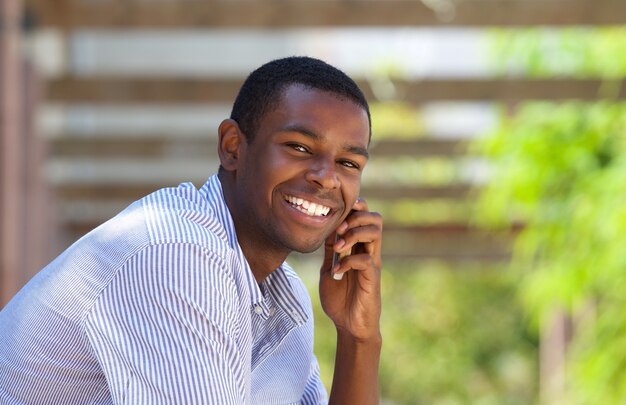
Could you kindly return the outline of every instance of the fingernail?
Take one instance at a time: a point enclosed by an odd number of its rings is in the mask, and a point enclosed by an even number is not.
[[[343,271],[342,273],[335,273],[332,275],[333,279],[338,281],[342,280],[342,279],[344,275]]]
[[[334,248],[337,249],[341,249],[345,244],[346,243],[344,239],[338,239],[335,244]]]

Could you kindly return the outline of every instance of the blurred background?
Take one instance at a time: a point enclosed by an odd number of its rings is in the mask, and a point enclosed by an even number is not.
[[[199,187],[217,168],[216,127],[228,114],[239,86],[249,72],[270,59],[292,55],[320,57],[356,78],[371,102],[373,124],[372,157],[364,176],[362,195],[385,217],[383,295],[381,392],[383,404],[626,404],[626,179],[625,148],[626,3],[622,0],[213,0],[1,0],[0,13],[0,260],[0,309],[37,271],[76,239],[149,191],[191,180]],[[320,254],[294,255],[291,260],[311,290],[316,313],[316,348],[325,384],[331,385],[335,333],[319,308],[316,287]]]

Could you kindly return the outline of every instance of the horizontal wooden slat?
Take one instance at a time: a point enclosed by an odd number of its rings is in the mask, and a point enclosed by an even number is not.
[[[147,102],[194,101],[217,102],[232,102],[235,98],[243,80],[224,79],[219,80],[177,79],[159,79],[113,78],[102,77],[96,78],[76,78],[66,77],[48,81],[47,98],[53,101],[76,102],[109,102],[114,101]]]
[[[370,153],[373,158],[384,157],[408,156],[421,157],[447,156],[451,157],[463,155],[468,152],[469,141],[464,139],[445,139],[421,138],[413,140],[395,140],[387,139],[378,141],[374,140],[370,148]]]
[[[441,224],[428,226],[385,227],[384,232],[383,254],[387,257],[422,259],[438,259],[450,261],[461,261],[476,260],[480,261],[507,260],[510,256],[513,237],[518,230],[511,232],[488,232],[474,228],[464,224]]]
[[[52,101],[73,103],[80,102],[108,103],[113,102],[152,103],[177,102],[213,102],[230,103],[234,100],[242,81],[233,79],[213,80],[215,79],[129,78],[100,77],[96,78],[71,78],[67,77],[48,81],[47,98]],[[402,100],[411,103],[420,103],[445,100],[466,101],[478,100],[515,102],[523,100],[557,100],[574,99],[589,100],[598,98],[602,84],[602,80],[590,79],[581,80],[567,79],[433,79],[417,81],[393,81]],[[369,82],[359,80],[359,84],[370,101],[375,99]],[[619,83],[615,96],[621,98],[626,98],[626,83]]]
[[[92,156],[97,158],[112,157],[116,158],[129,156],[146,157],[164,157],[179,156],[188,159],[199,157],[217,157],[217,139],[207,137],[203,139],[196,137],[191,138],[177,137],[166,138],[162,137],[126,138],[115,135],[100,135],[81,138],[57,138],[50,141],[48,149],[51,156],[76,157]],[[373,142],[370,148],[370,153],[373,158],[405,156],[421,157],[442,156],[462,156],[467,150],[468,141],[459,139],[436,139],[420,138],[411,140],[401,140],[385,139]]]
[[[146,184],[130,186],[93,184],[75,185],[66,184],[61,186],[56,186],[55,191],[61,202],[76,199],[93,199],[98,200],[111,199],[116,200],[133,201],[163,187],[159,185],[150,185]],[[196,186],[202,185],[194,182]]]
[[[191,152],[194,156],[208,154],[216,156],[217,141],[213,139],[200,139],[196,138],[180,139],[165,139],[161,137],[124,138],[117,135],[99,135],[87,137],[77,138],[62,137],[49,140],[48,148],[50,155],[56,157],[82,157],[86,156],[101,157],[126,157],[130,156],[145,157],[156,157],[167,156],[170,152],[170,147],[176,145],[186,152]]]
[[[467,197],[474,187],[468,184],[453,184],[442,186],[421,186],[423,185],[411,186],[381,185],[366,185],[361,187],[361,195],[367,199],[373,199],[389,201],[393,201],[401,199],[412,199],[416,200],[427,199],[462,199]]]
[[[626,3],[621,0],[466,0],[431,2],[412,0],[354,0],[348,1],[326,0],[308,1],[300,0],[264,1],[214,1],[200,0],[147,2],[137,1],[26,0],[37,20],[42,26],[56,26],[68,28],[91,27],[108,27],[112,28],[133,27],[149,27],[172,28],[176,27],[239,28],[263,27],[374,26],[460,25],[465,26],[501,25],[508,26],[531,25],[579,25],[622,24],[626,19]]]

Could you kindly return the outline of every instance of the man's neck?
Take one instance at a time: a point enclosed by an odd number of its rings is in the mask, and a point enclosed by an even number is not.
[[[239,240],[240,246],[255,278],[258,284],[260,284],[287,259],[288,253],[278,252],[268,248],[260,248],[256,246],[253,246],[246,241]],[[235,223],[235,227],[237,231],[237,226]]]
[[[231,191],[233,186],[227,173],[220,173],[218,176],[220,180],[225,201],[231,215],[234,224],[238,242],[258,284],[260,284],[285,261],[290,252],[286,251],[275,246],[270,243],[261,244],[259,240],[245,236],[256,234],[245,229],[245,225],[240,222],[232,201],[233,197]]]

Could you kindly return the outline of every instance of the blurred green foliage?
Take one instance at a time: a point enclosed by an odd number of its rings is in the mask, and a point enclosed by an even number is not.
[[[515,280],[500,266],[466,265],[462,268],[437,262],[426,262],[418,265],[414,263],[387,263],[383,275],[383,313],[381,324],[384,341],[380,367],[381,393],[385,404],[411,405],[428,404],[459,404],[509,405],[533,403],[536,393],[536,340],[523,324],[521,308],[515,298]],[[324,382],[329,390],[334,366],[335,336],[334,328],[321,309],[317,292],[318,264],[315,260],[295,264],[311,292],[315,315],[315,351],[319,360]]]
[[[580,78],[598,78],[622,80],[626,71],[626,26],[616,27],[586,27],[559,29],[540,28],[524,29],[493,30],[491,34],[493,39],[491,57],[495,70],[501,74],[540,78],[560,76]]]
[[[512,115],[504,117],[500,126],[480,146],[492,164],[492,177],[480,200],[480,220],[490,226],[506,226],[514,220],[527,224],[517,240],[513,265],[520,278],[520,295],[536,326],[557,308],[567,310],[573,317],[576,327],[566,366],[567,387],[563,401],[569,404],[618,404],[626,401],[626,262],[626,116],[626,104],[612,99],[616,83],[626,75],[626,27],[615,28],[523,31],[498,33],[495,47],[503,74],[514,73],[537,77],[556,75],[603,78],[607,84],[599,89],[598,102],[529,103],[519,106]]]

